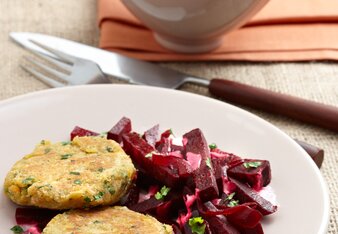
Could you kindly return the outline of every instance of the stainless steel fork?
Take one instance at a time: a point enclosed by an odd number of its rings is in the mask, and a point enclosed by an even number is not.
[[[74,57],[41,44],[37,42],[33,42],[37,45],[41,47],[49,52],[56,57],[52,57],[38,52],[34,50],[29,50],[43,60],[45,60],[59,69],[59,70],[56,69],[31,57],[25,57],[30,63],[35,65],[39,70],[31,66],[20,65],[22,68],[28,72],[41,81],[52,87],[60,87],[74,85],[91,84],[108,83],[112,83],[103,73],[97,64],[89,60]],[[60,82],[50,76],[53,76],[63,81],[64,82]],[[38,71],[41,70],[42,72]]]

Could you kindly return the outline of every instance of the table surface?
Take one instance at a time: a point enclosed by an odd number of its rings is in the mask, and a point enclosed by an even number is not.
[[[1,11],[0,18],[0,100],[35,91],[49,88],[19,68],[19,63],[25,63],[23,57],[27,52],[13,44],[8,37],[10,31],[26,31],[44,33],[77,41],[87,44],[97,46],[99,37],[99,31],[97,27],[96,0],[51,0],[47,1],[41,0],[0,0],[0,7]],[[304,98],[332,105],[338,106],[338,63],[328,62],[275,63],[221,62],[198,62],[162,63],[161,65],[170,67],[193,75],[210,78],[225,78],[255,86]],[[338,232],[338,137],[336,133],[299,122],[284,117],[261,112],[247,108],[244,108],[272,123],[294,138],[319,146],[325,150],[325,159],[321,171],[327,183],[330,192],[331,212],[328,233],[333,234]],[[192,85],[182,88],[187,91],[211,96],[205,88]]]

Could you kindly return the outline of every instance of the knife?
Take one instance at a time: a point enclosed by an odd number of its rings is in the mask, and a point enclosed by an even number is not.
[[[196,83],[208,87],[210,93],[232,103],[246,106],[285,116],[332,130],[338,131],[338,108],[291,96],[223,79],[215,79],[209,80],[202,78],[195,77],[151,63],[127,57],[117,53],[107,51],[72,41],[42,34],[23,32],[11,32],[10,37],[21,46],[46,54],[53,56],[30,41],[35,41],[68,54],[95,62],[105,74],[133,83],[170,88],[178,88],[173,86],[171,81],[179,79],[187,79],[191,82]],[[164,84],[163,80],[167,81]]]

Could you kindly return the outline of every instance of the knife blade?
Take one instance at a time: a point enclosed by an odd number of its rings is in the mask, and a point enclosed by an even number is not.
[[[232,103],[251,107],[269,112],[286,116],[308,123],[323,127],[331,130],[338,131],[338,108],[334,106],[326,105],[311,101],[247,85],[223,79],[214,79],[210,80],[192,76],[151,63],[131,58],[115,53],[96,48],[76,42],[64,39],[42,34],[23,32],[11,32],[10,37],[20,45],[29,49],[38,51],[45,54],[49,54],[30,41],[35,41],[73,56],[93,61],[99,66],[104,73],[120,79],[128,81],[132,83],[148,85],[169,88],[177,88],[182,84],[184,79],[208,87],[210,93]]]

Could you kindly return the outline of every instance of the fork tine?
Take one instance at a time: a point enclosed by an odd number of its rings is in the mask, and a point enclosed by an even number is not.
[[[67,54],[54,49],[48,46],[42,44],[36,41],[32,40],[30,40],[31,42],[40,47],[55,55],[66,62],[70,64],[74,64],[76,60],[74,57]]]
[[[29,57],[24,56],[25,59],[31,63],[35,65],[41,69],[60,79],[64,80],[62,81],[70,82],[69,78],[68,80],[68,75],[65,74],[49,67],[42,63]]]
[[[28,48],[33,54],[40,58],[49,62],[59,68],[64,70],[68,72],[72,72],[71,71],[72,66],[66,63],[60,61],[55,58],[49,56],[41,53],[32,49]]]
[[[52,87],[56,88],[59,87],[63,87],[66,86],[62,83],[52,79],[42,74],[36,70],[32,68],[27,67],[22,65],[20,65],[22,68],[34,76],[41,81]]]

